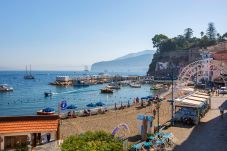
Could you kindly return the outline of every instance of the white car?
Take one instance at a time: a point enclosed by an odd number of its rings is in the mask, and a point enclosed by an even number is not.
[[[227,87],[221,87],[219,90],[219,94],[227,94]]]

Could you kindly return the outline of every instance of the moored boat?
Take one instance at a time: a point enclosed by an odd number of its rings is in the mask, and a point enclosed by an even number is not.
[[[102,90],[101,88],[101,93],[113,93],[113,90],[108,88],[103,88]]]
[[[14,89],[6,84],[0,84],[0,92],[5,92],[14,91],[12,90]]]
[[[48,92],[44,92],[44,96],[46,97],[51,96],[54,94],[50,91]]]
[[[120,86],[117,84],[109,84],[107,87],[107,88],[112,89],[120,89]]]
[[[141,85],[136,83],[130,83],[130,87],[135,88],[141,88]]]
[[[55,114],[55,110],[52,108],[48,108],[50,107],[37,111],[37,115],[54,115]]]
[[[35,78],[31,73],[31,64],[30,67],[30,72],[28,74],[27,65],[26,68],[26,76],[25,74],[24,79],[28,79],[27,80],[31,79],[35,79]]]

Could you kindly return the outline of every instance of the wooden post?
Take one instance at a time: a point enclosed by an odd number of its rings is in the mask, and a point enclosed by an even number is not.
[[[62,139],[60,137],[60,120],[59,118],[58,122],[57,135],[57,140],[58,140]]]

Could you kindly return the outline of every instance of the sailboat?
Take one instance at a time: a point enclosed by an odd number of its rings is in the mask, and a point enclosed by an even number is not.
[[[31,64],[30,67],[30,72],[28,74],[27,66],[26,64],[26,76],[25,74],[24,79],[35,79],[35,78],[31,73]]]

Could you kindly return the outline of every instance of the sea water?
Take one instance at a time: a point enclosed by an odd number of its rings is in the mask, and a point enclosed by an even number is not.
[[[149,85],[144,85],[140,88],[132,88],[128,86],[125,86],[118,90],[114,90],[114,94],[104,94],[100,93],[100,89],[105,88],[106,84],[93,85],[88,87],[80,87],[80,88],[72,86],[66,87],[62,87],[49,85],[50,82],[54,82],[57,76],[63,76],[65,75],[73,77],[80,76],[84,76],[84,72],[65,72],[55,71],[49,72],[47,71],[43,72],[35,71],[32,73],[36,78],[33,80],[26,80],[22,77],[24,77],[25,73],[21,71],[0,71],[0,84],[7,84],[15,89],[13,92],[0,92],[0,116],[23,115],[34,115],[37,111],[47,107],[53,108],[57,111],[59,101],[66,100],[68,105],[73,104],[77,106],[77,110],[89,108],[85,106],[90,103],[95,103],[101,101],[108,106],[113,106],[116,102],[118,106],[122,103],[126,105],[128,102],[132,103],[135,97],[142,97],[152,95]],[[45,97],[44,94],[45,91],[50,91],[54,93],[51,97]],[[89,74],[94,74],[93,72]]]

